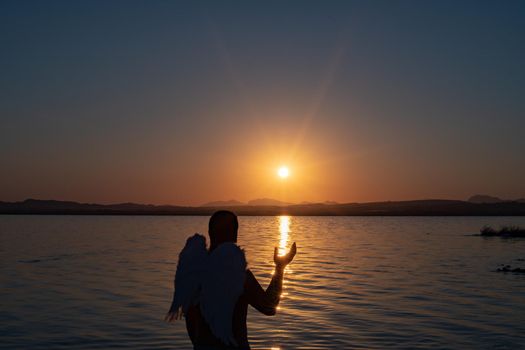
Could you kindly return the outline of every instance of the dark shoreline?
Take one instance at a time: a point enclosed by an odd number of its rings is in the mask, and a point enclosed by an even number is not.
[[[282,215],[305,216],[525,216],[525,202],[476,203],[454,200],[427,200],[334,204],[312,204],[281,206],[253,206],[191,207],[164,205],[148,205],[129,203],[103,205],[49,200],[36,200],[31,199],[21,202],[0,202],[0,215],[84,215],[143,216],[210,216],[215,210],[224,209],[231,210],[241,216],[269,216]]]

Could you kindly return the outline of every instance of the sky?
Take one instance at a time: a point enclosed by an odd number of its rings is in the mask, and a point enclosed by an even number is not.
[[[525,197],[525,21],[525,2],[517,1],[48,1],[0,1],[0,201],[16,201],[32,198],[104,203],[131,202],[159,204],[196,205],[215,200],[271,198],[294,202],[317,201],[357,202],[437,198],[464,199],[479,193],[508,198]],[[287,165],[291,175],[284,180],[276,176],[278,166]]]

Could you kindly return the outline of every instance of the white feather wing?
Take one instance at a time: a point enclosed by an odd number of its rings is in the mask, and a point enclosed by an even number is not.
[[[172,305],[170,311],[177,312],[180,307],[185,315],[190,306],[198,303],[199,294],[201,289],[201,283],[205,273],[206,269],[208,255],[206,248],[206,240],[204,236],[196,234],[187,239],[185,246],[180,253],[174,282],[175,288]]]
[[[243,292],[247,265],[244,253],[235,243],[223,243],[216,248],[208,257],[207,268],[202,284],[202,288],[200,298],[200,306],[202,314],[214,335],[227,345],[237,345],[232,331],[233,312],[238,299]]]

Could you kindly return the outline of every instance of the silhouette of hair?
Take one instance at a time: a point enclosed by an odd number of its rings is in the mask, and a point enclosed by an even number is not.
[[[214,212],[209,221],[209,226],[208,231],[210,238],[211,243],[210,250],[213,250],[217,246],[222,243],[227,242],[237,242],[238,221],[237,216],[233,212],[225,210],[220,210],[215,212]]]

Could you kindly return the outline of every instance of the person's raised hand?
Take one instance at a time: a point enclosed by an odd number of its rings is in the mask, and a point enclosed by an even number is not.
[[[288,253],[282,256],[278,256],[278,249],[279,248],[275,247],[274,252],[274,261],[276,265],[277,268],[283,268],[287,266],[293,259],[296,254],[297,250],[296,243],[294,242],[291,247]]]

